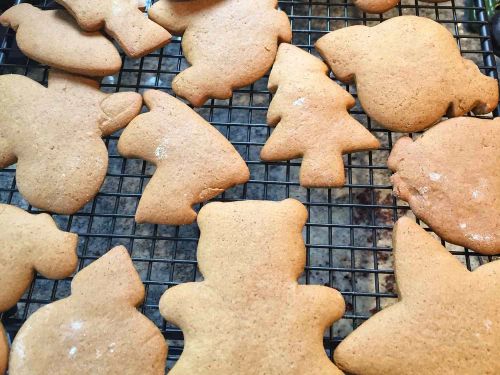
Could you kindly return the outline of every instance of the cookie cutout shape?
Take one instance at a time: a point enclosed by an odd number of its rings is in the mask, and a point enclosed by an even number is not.
[[[353,0],[354,5],[361,10],[367,13],[380,14],[385,12],[395,7],[399,2],[399,0]]]
[[[52,70],[49,74],[49,84],[48,89],[27,77],[16,75],[0,75],[0,158],[0,168],[4,168],[17,162],[16,178],[20,193],[35,207],[62,214],[71,214],[77,211],[96,195],[104,179],[108,163],[108,155],[106,147],[101,137],[106,136],[125,126],[141,110],[142,100],[140,95],[132,92],[108,94],[101,92],[97,81]]]
[[[388,167],[396,173],[391,178],[396,196],[408,202],[415,215],[426,223],[441,237],[449,242],[466,247],[483,254],[500,254],[500,163],[500,118],[492,120],[462,117],[445,121],[430,129],[414,142],[408,137],[401,138],[395,145],[388,160]]]
[[[78,259],[76,253],[78,235],[59,230],[54,221],[49,215],[45,214],[32,215],[19,208],[4,204],[0,204],[0,256],[0,312],[4,312],[13,307],[22,296],[33,280],[35,271],[50,279],[61,279],[69,276],[75,271]]]
[[[297,284],[297,279],[304,270],[306,255],[302,232],[308,214],[303,205],[291,198],[281,202],[257,201],[246,201],[230,203],[209,203],[200,210],[198,221],[201,233],[198,249],[199,268],[204,277],[204,282],[188,283],[169,288],[160,301],[160,312],[168,320],[179,326],[183,330],[185,341],[184,351],[171,372],[172,375],[195,374],[297,374],[342,374],[327,357],[323,345],[323,331],[344,314],[344,298],[334,289],[322,286]]]
[[[290,23],[285,13],[277,10],[277,0],[224,0],[206,0],[188,1],[160,0],[151,7],[149,17],[176,35],[183,35],[182,46],[187,61],[192,65],[174,78],[172,85],[174,92],[190,101],[194,106],[202,106],[209,98],[226,99],[231,98],[233,89],[244,87],[262,78],[272,65],[280,42],[290,42],[292,37]]]
[[[500,374],[500,365],[497,349],[500,344],[500,304],[498,298],[498,291],[500,287],[500,261],[489,263],[470,272],[434,238],[409,218],[401,218],[394,229],[395,274],[399,292],[399,302],[381,311],[362,324],[337,347],[334,356],[336,364],[347,372],[357,375],[404,375],[415,374],[438,375]]]
[[[139,115],[125,130],[119,139],[118,150],[121,155],[127,158],[140,158],[156,165],[157,169],[145,189],[139,203],[135,218],[138,223],[150,223],[174,225],[191,224],[196,218],[196,212],[192,209],[193,205],[206,201],[220,194],[229,188],[247,182],[249,178],[249,171],[244,161],[228,140],[224,136],[184,103],[161,91],[149,90],[144,93],[144,100],[150,112]]]
[[[119,54],[112,42],[99,32],[82,32],[71,16],[65,10],[50,10],[44,11],[24,2],[9,9],[0,16],[0,22],[3,26],[10,27],[16,31],[16,41],[21,51],[30,58],[37,61],[66,71],[89,76],[102,76],[111,75],[119,71],[121,67],[121,59]]]
[[[340,187],[345,183],[344,166],[341,154],[378,148],[380,145],[377,139],[362,125],[351,117],[347,111],[355,105],[354,98],[328,77],[328,67],[310,54],[290,44],[281,44],[269,80],[269,90],[275,94],[269,108],[267,119],[269,126],[277,126],[261,151],[261,158],[266,161],[288,160],[303,157],[300,173],[300,182],[303,187]]]
[[[69,297],[42,307],[29,318],[18,333],[12,345],[9,371],[9,375],[58,374],[133,375],[164,375],[167,350],[164,338],[156,326],[136,309],[142,302],[145,294],[144,287],[125,248],[119,245],[79,272],[72,281],[72,293]]]
[[[155,50],[162,47],[170,42],[171,36],[169,32],[147,18],[139,9],[144,6],[144,2],[135,0],[55,0],[60,4],[66,8],[73,16],[83,30],[90,31],[97,31],[103,29],[112,37],[117,41],[124,51],[129,57],[136,58],[142,57]]]
[[[326,60],[337,78],[345,82],[356,82],[358,97],[363,108],[369,116],[390,130],[406,132],[420,131],[434,125],[445,115],[449,117],[459,117],[472,110],[476,114],[490,113],[498,104],[498,80],[483,75],[472,61],[462,58],[453,36],[446,28],[434,21],[423,17],[409,16],[401,16],[392,18],[374,27],[359,25],[336,30],[319,39],[315,46]]]

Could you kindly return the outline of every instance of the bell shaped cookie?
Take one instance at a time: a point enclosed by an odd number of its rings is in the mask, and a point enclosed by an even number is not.
[[[453,375],[500,374],[498,351],[500,344],[500,301],[497,294],[500,289],[500,262],[496,261],[484,265],[471,272],[429,234],[409,218],[401,218],[395,227],[393,235],[396,279],[398,288],[399,302],[382,310],[366,321],[339,344],[334,355],[336,364],[350,375],[412,375],[416,374],[437,375]]]
[[[27,3],[22,3],[7,10],[0,17],[0,22],[3,26],[10,27],[16,31],[16,42],[22,52],[30,58],[39,62],[65,71],[90,76],[104,76],[111,75],[119,71],[121,67],[121,59],[119,54],[112,42],[99,32],[84,32],[80,30],[77,24],[65,10],[41,10]]]
[[[269,90],[275,94],[270,105],[267,118],[268,124],[276,127],[261,151],[261,158],[266,161],[288,160],[303,157],[300,173],[300,185],[308,187],[339,187],[345,183],[344,165],[341,154],[379,148],[379,142],[365,127],[351,117],[347,111],[355,105],[354,98],[328,77],[328,67],[314,56],[290,44],[281,44],[269,80]]]
[[[395,145],[388,160],[388,167],[396,173],[392,177],[395,195],[408,202],[415,215],[426,223],[441,237],[447,241],[487,255],[500,254],[500,119],[493,120],[462,117],[445,121],[430,129],[414,142],[408,137],[401,138]]]
[[[51,217],[46,214],[32,215],[19,208],[1,203],[0,205],[0,312],[4,312],[13,307],[22,296],[33,280],[35,271],[47,278],[54,279],[61,279],[69,276],[75,271],[78,259],[76,253],[78,235],[59,230]],[[8,357],[8,350],[7,339],[0,323],[0,374],[5,373]]]
[[[86,31],[97,31],[103,29],[109,35],[115,39],[129,57],[136,58],[142,57],[155,50],[162,47],[170,42],[171,34],[162,27],[148,19],[139,8],[143,6],[144,1],[132,0],[55,0],[60,4],[66,8],[73,16],[81,28]]]
[[[167,352],[165,340],[156,326],[136,309],[144,299],[145,290],[140,278],[124,246],[118,246],[79,272],[74,278],[71,285],[72,289],[69,297],[42,307],[31,316],[22,327],[13,342],[9,367],[9,375],[26,375],[49,374],[56,375],[79,374],[108,375],[163,375],[165,371],[165,363]]]
[[[139,113],[143,101],[139,94],[131,92],[108,94],[101,92],[97,81],[52,70],[49,74],[49,83],[47,88],[26,77],[18,75],[0,75],[0,158],[0,168],[4,168],[17,162],[16,178],[19,191],[30,204],[45,210],[62,214],[71,214],[76,212],[96,195],[105,177],[108,163],[108,155],[106,147],[101,137],[106,136],[127,125],[129,121]]]
[[[423,17],[409,16],[401,16],[392,18],[374,27],[358,25],[336,30],[319,39],[315,46],[325,59],[337,78],[345,82],[356,82],[358,97],[363,108],[368,115],[388,129],[403,132],[414,132],[423,130],[435,124],[444,116],[457,117],[471,111],[477,114],[490,113],[498,105],[498,81],[482,74],[472,61],[462,58],[453,35],[443,26],[432,20]]]
[[[121,155],[127,158],[140,158],[156,165],[157,169],[145,189],[139,203],[136,215],[137,222],[141,223],[145,222],[158,224],[179,225],[192,223],[196,217],[196,212],[192,209],[193,205],[206,201],[220,194],[230,187],[247,182],[249,178],[249,171],[244,161],[228,140],[224,136],[184,103],[164,92],[152,90],[144,92],[144,100],[150,111],[140,115],[127,127],[119,139],[118,150]]]
[[[184,333],[185,343],[182,355],[170,373],[174,375],[186,375],[283,374],[292,375],[315,374],[342,374],[327,357],[323,345],[323,335],[326,328],[342,317],[344,310],[344,299],[338,291],[329,287],[313,285],[298,285],[297,280],[305,268],[306,254],[302,233],[307,216],[306,208],[296,200],[288,199],[281,202],[259,201],[246,201],[230,203],[210,203],[201,209],[198,219],[201,235],[198,247],[198,258],[200,270],[204,277],[204,282],[188,283],[169,288],[160,301],[160,312],[169,321],[180,327]]]
[[[160,0],[151,7],[149,14],[150,18],[164,27],[175,35],[183,35],[182,46],[187,60],[192,66],[180,73],[174,80],[172,86],[175,93],[187,99],[195,106],[202,106],[209,98],[226,99],[231,98],[233,89],[244,87],[256,81],[263,76],[273,64],[279,42],[291,42],[291,29],[289,21],[285,13],[277,10],[277,0],[202,0],[190,1]]]

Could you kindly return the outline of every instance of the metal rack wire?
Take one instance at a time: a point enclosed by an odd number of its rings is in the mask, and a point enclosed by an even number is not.
[[[391,196],[390,173],[385,164],[392,146],[399,135],[383,129],[367,117],[358,104],[351,112],[354,117],[367,126],[382,143],[380,150],[345,156],[347,184],[341,189],[305,189],[298,185],[299,162],[265,163],[259,159],[259,152],[270,133],[264,119],[271,99],[265,77],[249,87],[236,91],[232,99],[209,101],[199,112],[231,141],[248,163],[251,171],[251,180],[245,185],[234,188],[222,195],[221,200],[260,199],[278,200],[293,196],[303,202],[310,213],[304,233],[307,246],[307,266],[300,282],[329,285],[340,290],[347,301],[347,310],[343,319],[325,333],[324,342],[327,353],[331,355],[336,345],[356,326],[395,299],[391,249],[391,232],[394,220],[408,211],[407,205]],[[70,216],[54,216],[61,229],[78,233],[80,237],[79,247],[80,269],[116,245],[123,244],[128,248],[148,293],[141,310],[160,327],[170,345],[168,363],[170,368],[183,350],[182,332],[161,319],[157,306],[160,296],[169,286],[200,279],[196,261],[196,247],[199,233],[196,225],[177,227],[135,224],[133,217],[141,192],[152,174],[153,167],[140,160],[125,160],[118,155],[116,148],[118,134],[106,138],[110,156],[110,164],[106,180],[98,196],[77,214]],[[463,56],[474,60],[485,74],[497,78],[497,70],[488,28],[483,0],[475,0],[474,8],[457,1],[435,4],[406,0],[394,9],[380,16],[363,14],[349,2],[340,0],[288,0],[280,2],[280,7],[289,15],[294,32],[293,43],[313,53],[314,41],[329,31],[356,24],[374,25],[394,16],[411,14],[429,17],[443,24],[454,34]],[[142,91],[150,87],[171,92],[171,79],[187,65],[177,37],[166,47],[138,60],[125,59],[123,68],[116,76],[104,78],[102,86],[105,91]],[[15,310],[3,314],[2,320],[10,336],[14,336],[22,323],[39,307],[68,295],[70,280],[51,281],[38,276]],[[47,67],[25,58],[18,50],[13,32],[0,28],[0,74],[15,73],[25,75],[45,84],[47,79]],[[0,202],[17,205],[33,212],[38,211],[27,204],[18,193],[15,180],[15,167],[0,170]],[[470,269],[492,258],[478,256],[466,249],[446,244]],[[465,30],[464,13],[471,10],[477,11],[480,35]],[[35,5],[47,9],[57,7],[52,1],[31,1]],[[355,87],[343,86],[356,97]]]

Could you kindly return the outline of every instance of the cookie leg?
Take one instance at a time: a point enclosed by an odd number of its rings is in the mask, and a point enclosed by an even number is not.
[[[331,151],[323,150],[321,151],[307,153],[304,155],[300,171],[300,185],[307,187],[341,187],[345,182],[344,166],[341,151]]]
[[[174,80],[172,84],[173,89],[176,94],[188,100],[193,105],[196,107],[200,107],[210,98],[221,99],[221,100],[230,98],[232,95],[232,88],[224,84],[218,79],[216,74],[205,71],[195,66],[192,66],[180,73]]]

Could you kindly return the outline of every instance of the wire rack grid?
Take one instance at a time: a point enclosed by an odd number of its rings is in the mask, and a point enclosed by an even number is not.
[[[345,298],[347,307],[344,318],[324,333],[324,348],[330,356],[338,343],[354,328],[377,311],[394,302],[396,297],[391,248],[391,233],[393,224],[398,217],[408,212],[408,206],[392,197],[386,160],[394,143],[401,135],[385,130],[369,119],[358,104],[350,113],[381,141],[382,147],[375,151],[357,153],[345,156],[346,185],[337,189],[304,189],[297,184],[300,161],[265,163],[259,159],[259,152],[271,132],[265,121],[266,112],[272,97],[267,89],[267,76],[250,86],[236,91],[230,100],[213,100],[197,111],[231,141],[251,168],[251,179],[247,184],[233,188],[216,199],[223,200],[237,200],[254,199],[279,200],[289,197],[297,198],[307,206],[309,217],[304,233],[307,250],[307,265],[300,283],[328,285],[339,289]],[[196,259],[196,247],[199,234],[196,224],[180,227],[135,224],[133,219],[139,198],[155,167],[139,160],[124,160],[117,152],[118,133],[105,139],[110,158],[108,173],[100,194],[83,209],[73,216],[54,216],[61,229],[78,233],[80,237],[78,251],[81,269],[116,245],[122,244],[127,247],[146,287],[146,299],[140,310],[156,323],[169,341],[168,367],[172,366],[182,352],[183,342],[182,332],[162,319],[158,311],[159,298],[168,287],[189,281],[200,280]],[[442,23],[452,32],[463,55],[475,61],[483,73],[498,78],[483,0],[475,0],[473,7],[457,1],[434,4],[408,0],[382,15],[368,15],[355,8],[351,2],[339,0],[308,1],[302,0],[279,1],[280,8],[288,14],[293,28],[293,43],[316,55],[313,46],[316,40],[329,31],[357,24],[374,25],[397,15],[418,15],[428,17]],[[106,91],[143,91],[149,87],[171,92],[171,79],[188,65],[183,55],[179,37],[174,39],[169,45],[138,60],[124,59],[124,64],[119,74],[103,79],[102,88]],[[68,295],[71,279],[53,282],[38,275],[16,308],[1,317],[11,339],[27,317],[40,307]],[[24,57],[17,48],[13,31],[0,28],[0,74],[16,73],[26,75],[46,85],[48,68]],[[0,171],[0,202],[13,204],[37,213],[17,192],[14,166]],[[480,257],[470,251],[442,242],[471,269],[484,262],[492,261],[491,257]],[[58,8],[52,1],[30,1],[44,9]],[[480,21],[464,21],[464,14],[475,10]],[[343,85],[355,98],[355,86]],[[470,26],[476,26],[477,34],[470,31]]]

